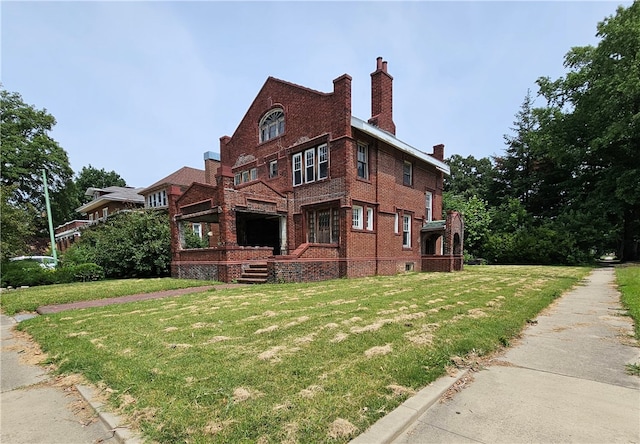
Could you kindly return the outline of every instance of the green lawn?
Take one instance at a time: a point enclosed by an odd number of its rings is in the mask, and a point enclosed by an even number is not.
[[[0,306],[4,314],[11,315],[22,312],[34,312],[38,306],[68,303],[89,300],[109,298],[134,294],[161,291],[214,284],[218,282],[209,281],[163,278],[154,278],[152,279],[126,279],[97,281],[93,282],[50,285],[5,291],[0,294]]]
[[[627,308],[630,315],[634,320],[635,326],[635,334],[637,339],[640,339],[640,265],[636,264],[634,265],[616,266],[616,276],[619,288],[622,294],[621,298],[623,305]]]
[[[62,373],[81,373],[92,382],[109,387],[112,403],[151,441],[163,443],[259,442],[345,443],[403,402],[407,397],[444,373],[453,355],[488,354],[508,343],[538,312],[591,271],[586,268],[515,266],[478,266],[455,273],[412,273],[389,277],[377,277],[306,284],[260,285],[37,317],[18,324],[35,337]]]

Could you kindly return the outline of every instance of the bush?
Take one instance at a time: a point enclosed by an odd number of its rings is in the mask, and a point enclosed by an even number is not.
[[[91,226],[84,229],[81,237],[64,253],[64,260],[68,265],[89,262],[97,264],[103,268],[106,277],[113,278],[148,277],[169,276],[171,259],[169,218],[166,213],[154,211],[144,212],[122,212],[109,217],[106,221]]]
[[[71,275],[73,279],[72,282],[84,282],[101,280],[105,278],[105,274],[103,268],[98,265],[94,263],[83,263],[85,264],[73,265],[68,267],[61,270],[63,270]]]
[[[42,268],[38,262],[31,260],[22,260],[20,261],[12,261],[4,262],[1,267],[1,283],[2,287],[12,286],[13,287],[30,286],[45,285],[55,283],[54,277],[56,270]]]
[[[84,282],[104,279],[105,276],[104,271],[99,265],[92,263],[87,263],[67,266],[55,269],[44,269],[37,262],[29,260],[9,262],[2,263],[1,283],[2,287],[12,287],[48,285],[76,282]]]

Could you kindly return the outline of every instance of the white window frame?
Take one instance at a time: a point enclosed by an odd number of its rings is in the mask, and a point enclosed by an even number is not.
[[[260,137],[260,142],[262,143],[280,136],[285,132],[285,121],[284,110],[277,108],[268,112],[261,120],[259,125]]]
[[[399,234],[400,232],[400,217],[399,213],[395,213],[394,218],[394,232],[395,234]]]
[[[367,220],[366,229],[370,231],[374,231],[374,209],[370,207],[367,207]]]
[[[318,180],[328,178],[329,162],[329,156],[328,147],[327,143],[322,145],[318,146],[318,170],[317,177],[318,175]]]
[[[103,208],[102,213],[103,211],[103,219],[106,220],[108,216],[108,207],[104,207],[106,208]]]
[[[357,229],[363,229],[363,207],[359,205],[353,205],[352,208],[352,228]]]
[[[192,229],[195,234],[200,238],[202,239],[202,224],[200,223],[193,223],[192,225]]]
[[[292,155],[292,167],[293,177],[292,182],[294,186],[311,183],[328,177],[329,163],[330,155],[327,144],[324,144],[296,153]]]
[[[235,172],[234,179],[234,185],[236,186],[241,184],[242,182],[242,176],[240,172],[236,173]]]
[[[251,181],[256,180],[257,180],[257,168],[251,168],[249,171],[250,179]]]
[[[369,179],[369,158],[368,153],[369,155],[368,145],[361,143],[357,143],[357,161],[356,165],[357,171],[357,177],[364,179]],[[362,173],[361,175],[360,166],[362,163]],[[362,154],[362,159],[360,158]]]
[[[425,196],[425,207],[426,215],[425,213],[426,221],[430,223],[433,219],[433,193],[430,191],[426,191]]]
[[[304,154],[305,164],[305,170],[304,175],[305,183],[310,183],[315,181],[315,167],[316,169],[315,160],[315,148],[312,148],[305,150]]]
[[[404,216],[403,214],[403,248],[411,248],[411,215],[409,215],[405,214]]]
[[[302,184],[303,182],[302,155],[302,152],[293,155],[292,158],[293,182],[293,186],[297,186]]]

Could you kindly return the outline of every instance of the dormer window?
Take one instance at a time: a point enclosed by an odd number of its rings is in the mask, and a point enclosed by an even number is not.
[[[284,133],[285,127],[284,113],[282,109],[274,109],[264,116],[260,123],[260,142],[265,142],[279,136]]]

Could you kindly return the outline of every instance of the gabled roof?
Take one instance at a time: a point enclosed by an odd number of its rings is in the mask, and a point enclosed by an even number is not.
[[[94,195],[98,194],[98,197],[87,203],[77,208],[76,212],[83,214],[91,212],[93,210],[111,202],[120,202],[144,205],[144,197],[138,193],[143,189],[141,188],[121,187],[113,186],[103,188],[88,188],[84,195]]]
[[[185,166],[176,171],[146,188],[143,189],[138,193],[144,196],[161,188],[164,188],[171,185],[178,186],[183,189],[189,186],[194,182],[203,183],[205,182],[205,170],[198,169]]]
[[[445,174],[450,175],[450,169],[448,165],[432,156],[417,149],[398,139],[392,134],[353,116],[351,118],[351,126],[360,130],[376,138],[377,139],[385,142],[392,146],[425,162],[432,165]]]

